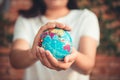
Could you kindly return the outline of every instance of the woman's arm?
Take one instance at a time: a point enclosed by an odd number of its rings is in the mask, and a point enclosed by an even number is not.
[[[78,43],[80,43],[79,47],[79,51],[77,51],[75,52],[79,55],[77,55],[77,59],[75,61],[72,66],[72,68],[79,72],[81,72],[85,74],[89,74],[92,70],[95,64],[95,60],[96,52],[97,44],[98,42],[94,39],[90,37],[86,36],[85,37],[81,37],[80,42]]]
[[[10,54],[10,61],[13,67],[16,68],[25,68],[29,66],[38,60],[36,58],[34,53],[33,55],[32,52],[30,48],[29,49],[29,45],[27,41],[20,39],[18,39],[14,41],[12,47]]]

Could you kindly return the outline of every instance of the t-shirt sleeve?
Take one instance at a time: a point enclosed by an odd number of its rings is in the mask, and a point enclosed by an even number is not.
[[[26,40],[29,44],[30,40],[30,29],[27,22],[24,18],[20,16],[17,20],[15,24],[13,36],[13,41],[18,40],[16,39],[21,39]]]
[[[82,24],[83,29],[81,34],[81,38],[83,36],[88,36],[94,38],[96,40],[97,40],[99,46],[99,44],[100,32],[98,20],[95,14],[91,12],[87,13],[86,14],[85,19],[83,21],[83,26]]]

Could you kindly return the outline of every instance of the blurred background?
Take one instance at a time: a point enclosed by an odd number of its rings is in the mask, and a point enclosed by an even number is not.
[[[78,0],[78,5],[80,9],[88,8],[89,9],[93,11],[97,16],[99,20],[100,26],[100,30],[101,34],[100,39],[100,44],[97,51],[96,64],[94,69],[92,73],[91,74],[91,80],[120,80],[120,0]],[[11,67],[9,60],[9,54],[11,46],[14,28],[14,25],[19,15],[19,10],[26,10],[30,8],[32,4],[31,1],[32,0],[0,0],[0,80],[22,80],[24,72],[24,70],[17,70]]]

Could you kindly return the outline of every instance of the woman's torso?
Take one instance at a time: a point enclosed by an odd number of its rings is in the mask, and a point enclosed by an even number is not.
[[[25,19],[24,17],[23,23],[24,22],[30,31],[28,32],[30,32],[29,41],[31,47],[32,47],[33,41],[36,34],[40,27],[41,26],[45,24],[50,21],[55,21],[63,23],[71,27],[72,29],[72,31],[70,33],[71,36],[73,41],[73,45],[77,50],[79,46],[80,37],[82,36],[82,35],[86,25],[84,22],[84,20],[89,14],[92,15],[94,14],[88,10],[84,9],[86,10],[71,10],[69,14],[67,16],[60,18],[56,20],[48,20],[45,16],[41,16],[41,18],[39,17],[29,19]],[[89,80],[89,75],[84,75],[77,72],[70,68],[64,71],[57,71],[49,69],[44,66],[39,62],[41,61],[39,61],[37,62],[28,68],[26,69],[24,79],[27,80]],[[21,16],[20,18],[22,18]]]

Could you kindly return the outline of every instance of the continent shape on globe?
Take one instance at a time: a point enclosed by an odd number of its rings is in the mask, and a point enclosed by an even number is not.
[[[69,55],[71,53],[72,49],[72,40],[70,34],[68,33],[69,32],[62,29],[56,28],[52,29],[50,29],[43,32],[41,36],[40,34],[40,39],[39,46],[42,46],[45,50],[49,50],[54,57],[59,60],[63,60],[65,56]]]

